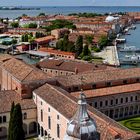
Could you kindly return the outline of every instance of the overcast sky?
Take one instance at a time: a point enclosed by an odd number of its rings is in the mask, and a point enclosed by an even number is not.
[[[140,6],[140,0],[0,0],[0,6]]]

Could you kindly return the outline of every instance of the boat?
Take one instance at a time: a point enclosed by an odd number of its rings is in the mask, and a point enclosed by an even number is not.
[[[140,55],[135,54],[133,55],[126,55],[125,58],[121,59],[120,58],[120,63],[123,64],[129,64],[138,65],[136,64],[140,63]]]
[[[140,48],[136,48],[136,46],[125,46],[125,47],[120,49],[119,51],[122,52],[140,52]]]
[[[125,43],[126,41],[126,39],[124,38],[116,38],[116,42],[119,43]]]
[[[130,33],[126,33],[125,35],[132,35]]]
[[[130,29],[135,30],[136,28],[135,24],[134,26],[133,24],[130,28]]]

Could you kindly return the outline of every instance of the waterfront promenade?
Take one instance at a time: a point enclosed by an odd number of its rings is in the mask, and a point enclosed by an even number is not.
[[[107,46],[104,50],[99,53],[94,53],[95,56],[101,57],[105,60],[102,61],[106,64],[114,65],[115,66],[119,66],[120,65],[118,55],[116,46]]]

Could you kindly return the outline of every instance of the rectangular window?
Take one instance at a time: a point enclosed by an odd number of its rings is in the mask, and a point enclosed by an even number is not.
[[[51,119],[49,115],[48,120],[48,128],[51,129]]]
[[[111,100],[110,104],[113,105],[113,100]]]
[[[111,85],[111,82],[107,82],[106,85],[108,87],[112,86]]]
[[[48,112],[50,112],[50,108],[48,108]]]
[[[108,105],[108,101],[106,99],[105,104],[107,107]]]
[[[97,102],[95,102],[95,109],[97,106]]]
[[[41,110],[41,120],[43,123],[43,110]]]
[[[93,84],[92,87],[94,89],[96,89],[96,84]]]
[[[60,138],[60,127],[58,123],[57,126],[57,137]]]
[[[59,120],[59,115],[57,115],[57,119]]]
[[[121,103],[123,103],[123,98],[121,98]]]
[[[123,80],[123,84],[127,84],[127,80]]]
[[[118,99],[116,99],[116,104],[118,104]]]
[[[100,101],[100,107],[104,106],[103,105],[102,101]]]

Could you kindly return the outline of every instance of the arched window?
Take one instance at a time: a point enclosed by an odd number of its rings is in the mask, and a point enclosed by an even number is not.
[[[27,119],[27,114],[26,111],[23,115],[23,119]]]
[[[107,107],[108,105],[108,101],[106,99],[105,104]]]
[[[121,98],[121,103],[123,103],[123,98]]]
[[[57,126],[57,137],[60,138],[60,127],[58,123]]]
[[[47,136],[47,131],[45,129],[45,136]]]
[[[126,104],[128,101],[128,97],[126,97]]]
[[[6,116],[3,116],[3,121],[5,124],[6,120]]]
[[[100,101],[100,107],[104,106],[103,105],[102,101]]]

